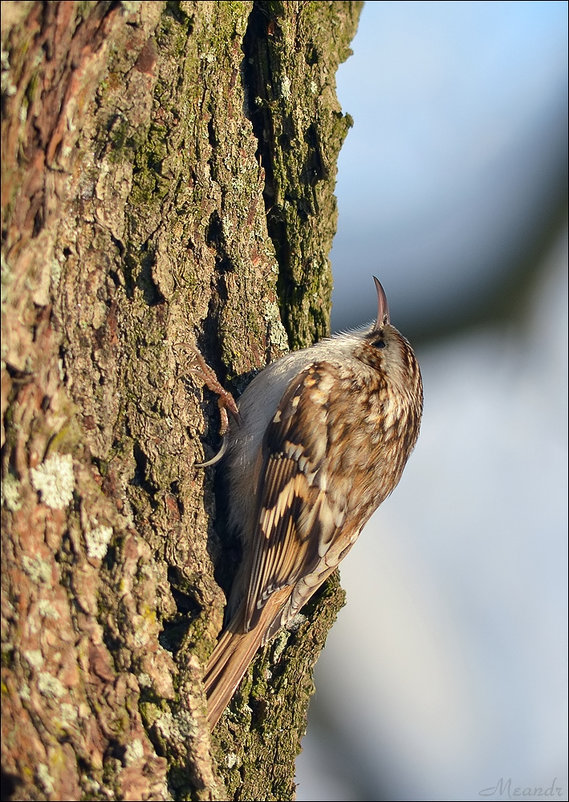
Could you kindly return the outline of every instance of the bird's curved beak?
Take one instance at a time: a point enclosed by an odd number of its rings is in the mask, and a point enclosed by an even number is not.
[[[390,322],[389,306],[385,292],[379,280],[374,276],[373,278],[375,283],[378,299],[378,306],[377,319],[373,330],[378,330],[382,329],[384,325]]]

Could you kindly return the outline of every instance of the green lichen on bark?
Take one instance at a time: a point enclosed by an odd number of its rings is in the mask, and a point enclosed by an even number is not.
[[[350,115],[343,115],[335,94],[335,74],[339,63],[347,58],[362,3],[348,2],[312,2],[308,3],[260,2],[255,4],[245,44],[249,57],[248,81],[250,112],[259,141],[259,153],[267,175],[264,193],[269,231],[279,263],[279,296],[281,312],[292,349],[304,346],[328,333],[331,277],[328,255],[336,228],[337,212],[334,190],[337,156],[351,123]]]

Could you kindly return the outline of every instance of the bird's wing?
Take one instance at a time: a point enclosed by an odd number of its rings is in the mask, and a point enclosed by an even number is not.
[[[246,599],[245,629],[254,626],[268,598],[285,586],[293,587],[300,579],[316,571],[344,521],[346,502],[330,493],[327,461],[329,388],[334,380],[334,365],[327,362],[318,362],[310,365],[293,379],[284,394],[264,436],[262,447],[262,467],[259,480],[257,526],[254,536],[252,563]]]

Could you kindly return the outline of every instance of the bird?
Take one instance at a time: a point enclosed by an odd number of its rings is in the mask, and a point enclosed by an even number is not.
[[[232,587],[225,615],[226,624],[204,670],[208,725],[213,730],[260,647],[287,625],[331,574],[351,548],[371,515],[396,487],[419,434],[423,404],[423,388],[420,368],[410,343],[391,323],[387,297],[379,280],[374,276],[378,308],[374,325],[328,337],[314,345],[283,356],[264,368],[247,387],[237,403],[216,381],[210,368],[201,360],[207,384],[220,393],[220,407],[230,408],[231,421],[225,423],[224,445],[219,455],[201,466],[219,463],[226,476],[228,523],[242,541],[242,558]]]

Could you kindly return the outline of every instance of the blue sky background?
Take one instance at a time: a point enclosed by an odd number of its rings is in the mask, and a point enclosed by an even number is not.
[[[387,287],[393,307],[401,310],[401,327],[430,327],[441,314],[459,319],[473,302],[483,306],[497,276],[527,246],[527,239],[550,212],[552,183],[566,174],[567,4],[562,2],[374,2],[365,4],[351,57],[338,71],[338,93],[344,110],[353,115],[355,123],[341,152],[337,185],[340,219],[332,255],[335,283],[333,328],[342,328],[359,319],[360,310],[370,294],[370,273],[376,272]]]
[[[350,58],[337,74],[340,102],[356,121],[341,152],[337,189],[340,219],[332,256],[335,285],[332,328],[352,327],[375,316],[372,274],[378,275],[388,292],[393,322],[415,342],[425,381],[425,411],[421,437],[398,489],[378,511],[341,567],[348,598],[315,672],[317,691],[297,770],[298,800],[507,799],[518,788],[533,789],[532,799],[567,798],[567,232],[561,224],[567,172],[567,4],[563,2],[367,2]]]

